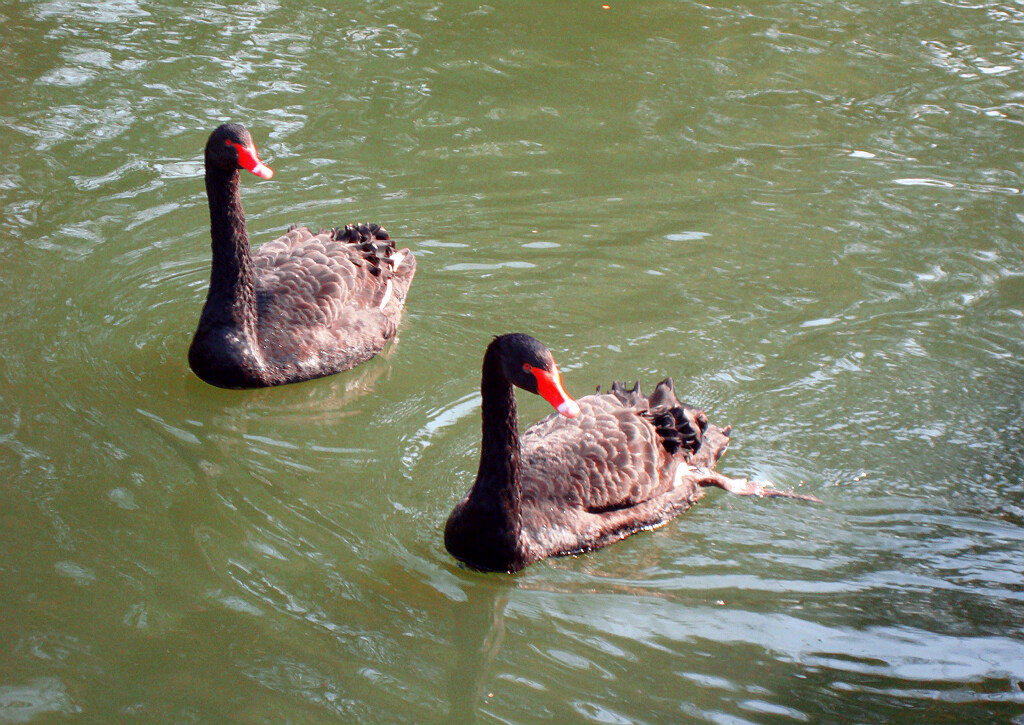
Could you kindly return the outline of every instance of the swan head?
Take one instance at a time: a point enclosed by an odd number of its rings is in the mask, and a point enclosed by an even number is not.
[[[514,385],[534,394],[540,395],[562,415],[569,418],[576,418],[580,413],[579,405],[565,392],[555,360],[547,347],[533,337],[520,333],[497,336],[489,347],[498,353],[504,375]]]
[[[260,160],[250,133],[242,124],[228,123],[220,126],[212,132],[207,143],[205,153],[206,164],[215,166],[228,171],[244,169],[264,179],[272,178],[274,171]]]

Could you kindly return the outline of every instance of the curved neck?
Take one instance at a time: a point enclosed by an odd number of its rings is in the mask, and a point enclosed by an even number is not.
[[[254,276],[244,214],[241,203],[239,174],[237,170],[228,172],[207,164],[205,179],[211,220],[212,260],[211,278],[207,301],[203,314],[208,323],[229,324],[250,333],[254,332],[256,304],[253,282]]]
[[[507,535],[507,544],[514,548],[518,542],[522,526],[520,475],[520,445],[516,404],[513,386],[503,374],[498,353],[490,347],[484,357],[481,386],[482,404],[482,438],[479,469],[471,498],[495,519],[496,529]]]

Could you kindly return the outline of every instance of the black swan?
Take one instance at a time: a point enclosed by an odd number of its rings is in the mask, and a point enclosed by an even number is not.
[[[730,429],[710,425],[703,411],[677,401],[671,378],[660,382],[650,397],[643,396],[638,385],[628,391],[616,381],[610,393],[590,395],[574,402],[563,390],[555,360],[545,345],[523,333],[497,336],[486,349],[482,369],[482,440],[478,473],[473,487],[455,507],[445,526],[445,547],[455,558],[478,570],[514,572],[544,557],[575,554],[600,548],[641,530],[656,528],[692,506],[710,484],[740,495],[781,496],[819,502],[815,497],[771,489],[769,484],[729,478],[711,470],[728,446]],[[513,385],[541,396],[559,411],[519,435]]]
[[[249,131],[240,124],[223,124],[210,135],[205,151],[205,179],[211,219],[212,265],[209,291],[189,352],[189,365],[198,377],[213,385],[229,388],[253,388],[299,382],[344,371],[376,355],[395,334],[409,286],[415,274],[416,261],[409,249],[398,251],[385,230],[377,224],[361,224],[314,233],[305,227],[291,226],[286,234],[251,252],[240,197],[240,168],[268,180],[274,172],[260,161]]]

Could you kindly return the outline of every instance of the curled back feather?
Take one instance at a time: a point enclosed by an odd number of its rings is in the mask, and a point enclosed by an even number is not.
[[[699,449],[708,424],[706,414],[701,410],[679,401],[675,393],[672,378],[667,378],[658,383],[653,394],[647,398],[643,394],[638,381],[628,390],[621,381],[615,381],[610,392],[624,405],[635,409],[637,413],[651,421],[660,437],[663,446],[671,456],[682,450],[691,455]]]
[[[353,260],[355,264],[362,266],[364,263],[373,276],[384,275],[383,279],[388,279],[392,275],[391,264],[384,264],[393,257],[397,250],[386,229],[375,223],[367,224],[347,224],[344,228],[332,228],[330,232],[332,241],[340,241],[353,244],[361,253],[361,261]]]

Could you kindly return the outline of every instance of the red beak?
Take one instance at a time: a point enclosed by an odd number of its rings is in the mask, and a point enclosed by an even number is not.
[[[271,168],[262,163],[258,157],[257,152],[254,145],[244,146],[232,142],[228,142],[236,148],[238,156],[238,162],[242,167],[261,178],[266,179],[272,178],[274,172]]]
[[[580,406],[564,391],[557,368],[552,372],[530,366],[529,371],[533,374],[538,384],[538,393],[562,415],[569,418],[576,418],[580,413]]]

